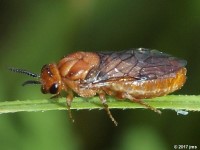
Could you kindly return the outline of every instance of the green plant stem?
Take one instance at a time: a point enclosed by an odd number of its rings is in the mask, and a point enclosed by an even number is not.
[[[58,110],[65,110],[67,109],[66,104],[66,99],[64,98],[61,98],[57,99],[45,99],[31,100],[27,100],[21,101],[23,100],[10,101],[0,102],[0,114],[5,113],[10,113],[26,111],[26,112],[37,111]],[[200,96],[190,95],[191,96],[185,95],[169,95],[167,96],[159,97],[152,99],[147,99],[143,100],[143,101],[156,108],[163,109],[182,110],[191,111],[200,111]],[[84,109],[102,109],[103,107],[98,97],[87,98],[77,97],[73,100],[71,107],[71,109],[75,109],[79,110]],[[107,103],[110,109],[127,109],[144,108],[144,106],[138,104],[130,101],[128,100],[117,100],[111,97],[108,97]]]

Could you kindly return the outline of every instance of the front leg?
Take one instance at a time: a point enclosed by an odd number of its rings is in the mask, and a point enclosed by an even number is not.
[[[102,91],[98,93],[100,99],[104,107],[104,108],[106,111],[110,119],[114,122],[115,126],[119,125],[118,124],[117,122],[112,115],[108,107],[107,102],[105,96],[106,95],[105,92]]]
[[[50,96],[50,99],[56,99],[60,97],[60,93],[59,93],[55,95],[54,94],[51,98]]]
[[[68,90],[66,98],[66,102],[68,111],[69,118],[73,121],[71,122],[74,122],[74,120],[72,116],[71,109],[70,109],[72,101],[73,101],[73,91],[72,90]]]

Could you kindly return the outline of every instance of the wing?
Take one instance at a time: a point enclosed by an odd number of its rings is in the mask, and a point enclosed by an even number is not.
[[[132,78],[135,80],[149,80],[168,77],[168,75],[174,73],[178,70],[186,65],[188,63],[184,60],[183,60],[173,57],[172,56],[156,50],[151,50],[143,48],[137,48],[139,49],[134,49],[126,51],[116,52],[110,52],[98,53],[99,56],[101,61],[99,66],[97,67],[99,68],[93,68],[88,74],[86,78],[86,83],[96,83],[101,82],[106,80],[110,80],[118,78]]]

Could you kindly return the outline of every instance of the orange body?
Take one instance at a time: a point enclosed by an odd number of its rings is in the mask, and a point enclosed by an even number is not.
[[[44,66],[41,73],[42,85],[44,93],[51,93],[49,90],[53,84],[58,84],[58,89],[54,94],[59,94],[61,90],[72,91],[83,97],[90,97],[95,95],[99,93],[104,93],[123,99],[131,99],[129,100],[138,99],[151,98],[165,95],[175,91],[182,87],[186,80],[186,68],[182,67],[175,72],[168,73],[168,76],[156,79],[148,80],[137,80],[132,77],[127,76],[118,78],[111,78],[104,81],[100,81],[96,83],[85,83],[85,80],[92,68],[93,69],[97,69],[100,64],[100,58],[97,53],[87,52],[77,52],[67,56],[60,60],[59,64],[50,64]]]
[[[23,70],[10,68],[12,71],[17,72],[24,73],[31,76],[40,78],[40,81],[28,81],[23,84],[42,84],[42,93],[49,93],[59,95],[62,90],[67,91],[67,106],[70,108],[74,92],[83,97],[91,97],[98,94],[101,101],[109,116],[117,126],[117,123],[111,114],[106,103],[106,94],[113,96],[119,99],[127,99],[141,104],[155,111],[161,113],[158,110],[141,101],[141,99],[150,98],[166,95],[179,89],[183,86],[186,80],[186,61],[173,57],[170,55],[154,50],[142,48],[125,51],[104,53],[82,52],[76,52],[69,55],[60,60],[57,64],[48,64],[43,66],[40,77],[39,75]]]

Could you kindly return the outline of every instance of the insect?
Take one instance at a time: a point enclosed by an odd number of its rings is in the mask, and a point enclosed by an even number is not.
[[[176,58],[168,54],[163,53],[156,50],[152,50],[144,48],[138,48],[125,51],[113,52],[83,52],[81,51],[70,54],[63,58],[56,64],[47,64],[42,67],[40,75],[31,72],[26,70],[14,68],[10,68],[11,71],[25,74],[39,79],[37,80],[29,80],[23,83],[23,85],[32,84],[41,84],[41,90],[43,94],[49,93],[55,96],[59,95],[62,90],[67,91],[66,101],[69,112],[70,118],[72,118],[70,107],[73,100],[73,93],[77,93],[80,97],[91,97],[95,95],[98,95],[101,102],[113,122],[117,127],[117,123],[112,115],[106,102],[106,95],[110,95],[120,99],[129,99],[130,101],[138,103],[147,107],[156,112],[160,113],[160,111],[153,107],[142,101],[142,99],[151,98],[166,95],[179,89],[183,86],[186,80],[186,67],[187,62],[184,60]]]

